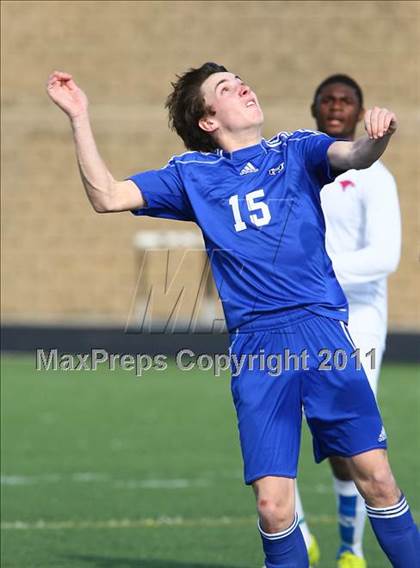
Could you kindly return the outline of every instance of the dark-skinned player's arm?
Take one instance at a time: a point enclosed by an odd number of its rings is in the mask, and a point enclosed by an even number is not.
[[[350,169],[364,169],[369,167],[380,158],[387,146],[391,137],[397,129],[397,120],[394,113],[384,108],[375,107],[366,111],[364,120],[366,135],[359,138],[352,142],[346,141],[335,141],[329,148],[327,153],[330,164],[333,169],[339,171],[346,171]]]
[[[104,163],[98,151],[91,127],[88,112],[88,100],[85,94],[76,84],[70,74],[64,72],[54,71],[48,79],[47,92],[53,102],[68,115],[71,123],[77,158],[82,181],[91,204],[98,213],[125,211],[141,208],[145,206],[145,201],[138,187],[131,180],[121,181],[116,181],[111,174]]]

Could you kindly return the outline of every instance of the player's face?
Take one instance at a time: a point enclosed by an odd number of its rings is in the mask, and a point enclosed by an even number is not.
[[[312,109],[313,115],[317,122],[317,126],[318,130],[334,137],[345,139],[354,139],[357,124],[363,117],[363,110],[360,106],[359,100],[354,89],[346,84],[337,83],[333,83],[324,87],[318,97],[315,107]]]
[[[212,128],[210,131],[215,132],[219,129],[225,131],[234,133],[234,132],[255,127],[260,128],[263,122],[263,114],[256,95],[240,78],[229,72],[215,73],[208,77],[201,87],[206,104],[212,108],[215,114],[206,118],[213,124],[202,124],[200,120],[200,127],[205,126],[205,129]]]

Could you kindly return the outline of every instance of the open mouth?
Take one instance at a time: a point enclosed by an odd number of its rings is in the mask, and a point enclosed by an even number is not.
[[[341,126],[343,123],[344,122],[340,119],[336,118],[328,118],[327,121],[328,125],[333,126]]]
[[[252,106],[256,106],[256,102],[253,100],[250,101],[249,100],[247,104],[246,102],[246,106],[247,108]]]

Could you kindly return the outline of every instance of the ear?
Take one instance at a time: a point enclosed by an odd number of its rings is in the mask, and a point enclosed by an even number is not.
[[[198,122],[199,127],[204,131],[209,133],[213,133],[218,127],[217,121],[212,116],[208,116],[200,119]]]
[[[359,122],[363,120],[365,114],[365,110],[362,106],[359,111],[359,113],[357,118],[357,122]]]
[[[316,106],[314,102],[311,106],[311,114],[314,119],[318,118],[317,117],[316,112]]]

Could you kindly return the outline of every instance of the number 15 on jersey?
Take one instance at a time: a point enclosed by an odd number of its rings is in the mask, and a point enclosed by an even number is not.
[[[246,194],[245,199],[247,208],[250,214],[249,217],[251,223],[258,227],[264,226],[270,222],[271,218],[271,214],[268,205],[263,201],[258,201],[256,200],[264,198],[264,189],[258,189]],[[239,197],[237,194],[230,197],[229,202],[230,206],[231,206],[234,219],[234,226],[236,233],[247,229],[247,224],[242,220],[239,204]]]

